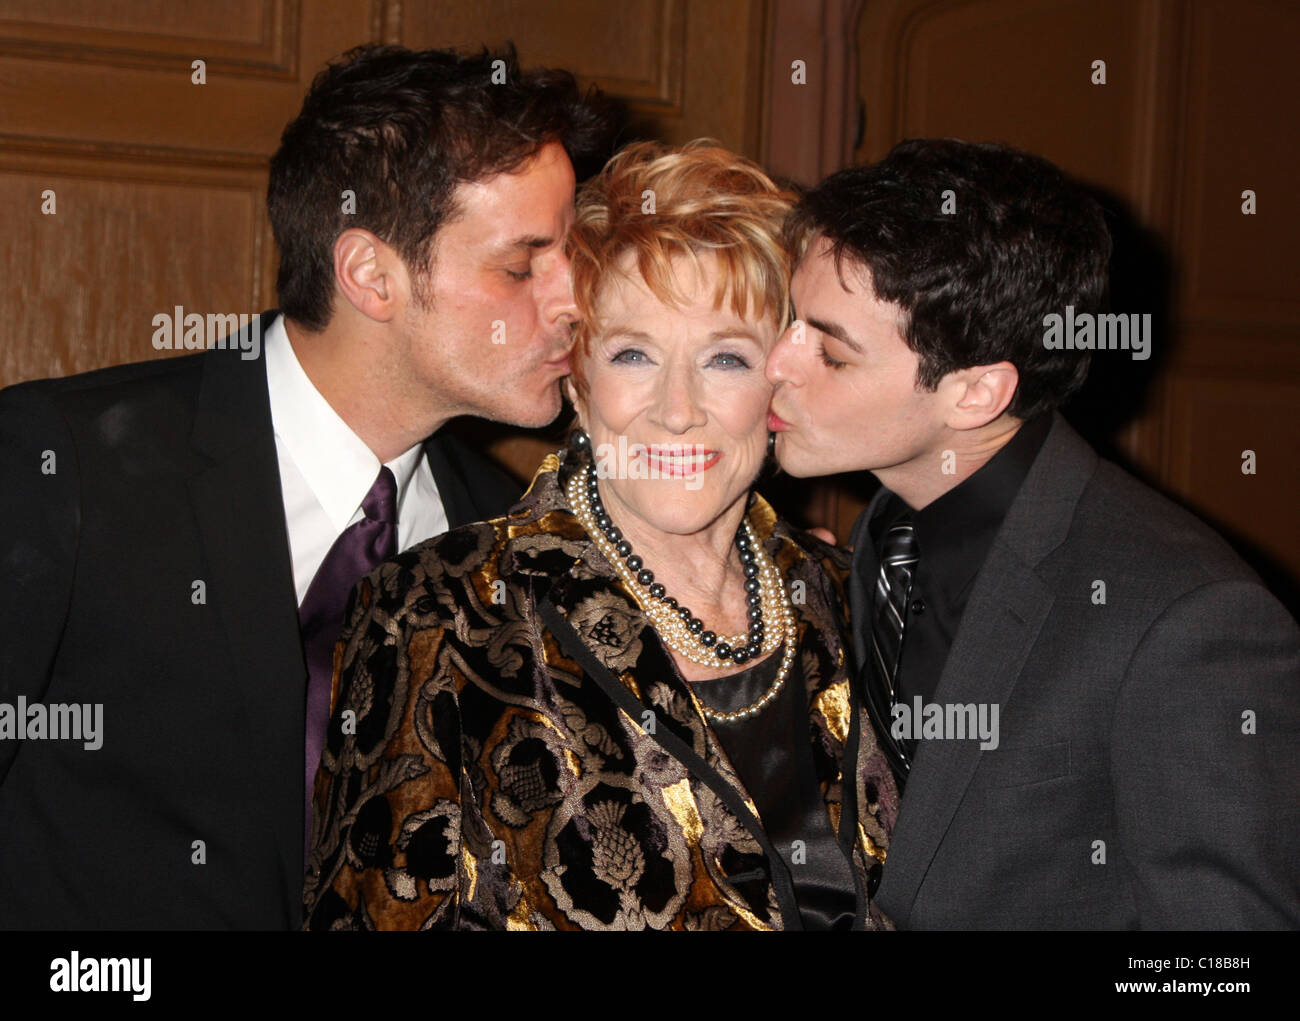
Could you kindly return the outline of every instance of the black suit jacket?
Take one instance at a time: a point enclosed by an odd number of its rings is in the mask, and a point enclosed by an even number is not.
[[[11,928],[296,928],[301,919],[305,673],[264,362],[242,359],[238,346],[11,387],[0,393],[0,470],[5,496],[0,516],[0,703],[103,704],[102,748],[64,740],[0,740],[0,925]],[[425,448],[451,527],[500,514],[517,499],[520,487],[454,439],[436,435]]]
[[[1294,621],[1225,543],[1201,522],[1097,455],[1058,414],[978,574],[936,692],[936,703],[999,705],[999,748],[982,751],[975,740],[920,740],[877,898],[899,928],[1272,928],[1300,926],[1300,637]],[[874,502],[854,528],[855,559],[850,589],[860,669],[869,648],[868,606],[878,561],[866,530]]]

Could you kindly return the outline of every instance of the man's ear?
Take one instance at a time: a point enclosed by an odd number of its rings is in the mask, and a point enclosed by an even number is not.
[[[1018,386],[1018,371],[1009,361],[955,371],[943,383],[953,389],[955,398],[951,407],[947,423],[951,429],[962,431],[979,428],[998,418],[1012,402]]]
[[[379,322],[389,322],[396,315],[400,302],[409,298],[411,284],[404,265],[394,249],[371,232],[360,228],[351,228],[340,234],[333,247],[335,285],[349,303],[366,317]]]

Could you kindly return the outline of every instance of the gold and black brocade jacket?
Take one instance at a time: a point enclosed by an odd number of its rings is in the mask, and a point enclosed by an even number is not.
[[[390,560],[358,584],[336,652],[331,718],[314,793],[314,822],[305,896],[307,929],[779,929],[800,927],[788,867],[768,842],[755,809],[692,692],[633,598],[569,509],[562,489],[569,473],[564,455],[546,457],[525,497],[508,516],[447,532]],[[897,810],[896,785],[850,682],[852,658],[846,646],[845,554],[785,525],[755,494],[749,518],[794,598],[813,759],[832,829],[851,856],[858,895],[857,928],[890,927],[868,899],[869,875],[883,863]],[[569,657],[540,617],[558,611],[592,656]]]

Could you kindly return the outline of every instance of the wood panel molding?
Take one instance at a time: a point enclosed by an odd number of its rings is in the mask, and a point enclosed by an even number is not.
[[[893,120],[889,127],[889,136],[897,141],[905,136],[906,114],[910,97],[908,87],[911,77],[911,65],[914,58],[916,38],[928,22],[953,10],[970,5],[971,0],[934,0],[929,3],[914,6],[899,26],[896,41],[898,57],[896,78],[894,84],[894,99],[891,109]]]
[[[1258,375],[1246,374],[1228,379],[1217,373],[1178,372],[1167,378],[1165,461],[1170,468],[1166,486],[1219,528],[1228,528],[1235,537],[1245,537],[1300,578],[1300,536],[1294,528],[1296,492],[1294,469],[1300,443],[1293,428],[1294,410],[1300,400],[1300,380],[1263,381]],[[1242,473],[1242,453],[1248,449],[1256,454],[1255,475]]]
[[[208,71],[236,76],[288,80],[297,79],[300,0],[259,0],[260,11],[249,32],[240,34],[236,23],[226,36],[143,31],[139,29],[84,25],[73,27],[55,17],[42,18],[31,13],[22,18],[0,16],[0,57],[91,63],[173,72],[178,68],[188,69],[195,58],[206,60]],[[48,6],[58,6],[56,0],[49,0]]]
[[[400,44],[402,40],[402,0],[372,0],[370,38],[372,42],[384,44]]]
[[[762,162],[770,173],[810,186],[852,162],[861,103],[858,97],[856,31],[864,0],[820,0],[814,4],[798,0],[773,0],[767,26]],[[808,84],[797,86],[791,84],[792,63],[796,58],[807,61]]]
[[[626,100],[633,108],[658,115],[680,116],[683,111],[686,28],[685,0],[657,0],[657,15],[651,19],[655,35],[651,48],[655,55],[654,73],[649,77],[597,76],[591,80],[601,88]]]
[[[1300,334],[1300,305],[1294,285],[1294,269],[1285,262],[1254,259],[1255,251],[1285,251],[1294,244],[1294,226],[1300,211],[1293,184],[1294,167],[1300,151],[1293,132],[1278,131],[1266,108],[1294,84],[1291,38],[1300,27],[1296,8],[1285,4],[1205,2],[1187,7],[1183,27],[1183,47],[1178,94],[1181,100],[1176,164],[1180,182],[1173,226],[1181,251],[1187,253],[1181,300],[1186,322],[1203,325],[1287,328],[1293,336]],[[1242,190],[1255,190],[1259,212],[1251,216],[1241,213]]]
[[[0,262],[15,297],[8,319],[12,343],[0,347],[0,385],[49,376],[61,376],[117,364],[184,354],[186,349],[154,343],[156,316],[172,314],[176,306],[204,316],[253,313],[264,307],[259,260],[264,253],[264,205],[260,187],[205,186],[184,178],[166,183],[131,176],[101,160],[98,178],[73,165],[67,177],[50,165],[34,172],[1,167],[3,219],[14,226],[0,246]],[[48,216],[42,207],[52,191],[58,211]]]
[[[244,285],[248,308],[259,312],[273,303],[276,254],[265,205],[268,160],[240,153],[26,138],[0,134],[0,174],[16,174],[31,177],[68,178],[164,185],[202,190],[229,190],[250,194],[253,220],[248,232],[253,240],[252,253],[240,253],[241,260],[247,256],[250,271]]]
[[[375,0],[375,30],[387,40],[400,39],[413,48],[433,47],[472,50],[484,45],[498,46],[513,38],[518,44],[524,65],[560,66],[627,103],[632,110],[657,118],[682,116],[685,104],[687,0],[641,0],[637,3],[613,5],[597,0],[579,0],[558,6],[571,22],[564,28],[535,5],[523,5],[510,0],[485,0],[475,5],[451,5],[445,8],[391,0]],[[618,46],[629,47],[621,60]]]
[[[0,133],[0,167],[34,172],[44,169],[66,176],[105,177],[104,163],[115,164],[121,171],[120,176],[135,180],[170,183],[194,181],[196,173],[203,184],[218,184],[228,181],[237,187],[246,186],[252,175],[264,183],[270,158],[236,152],[44,138]]]

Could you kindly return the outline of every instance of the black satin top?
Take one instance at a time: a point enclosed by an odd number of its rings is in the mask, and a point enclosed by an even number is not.
[[[729,722],[709,721],[737,774],[752,799],[768,836],[790,873],[803,926],[806,930],[850,929],[855,918],[857,894],[851,866],[837,842],[815,774],[805,685],[797,656],[779,696],[756,715]],[[731,712],[752,704],[770,689],[782,658],[779,652],[755,666],[734,675],[690,683],[700,701],[714,711]],[[847,788],[844,797],[853,796]]]

